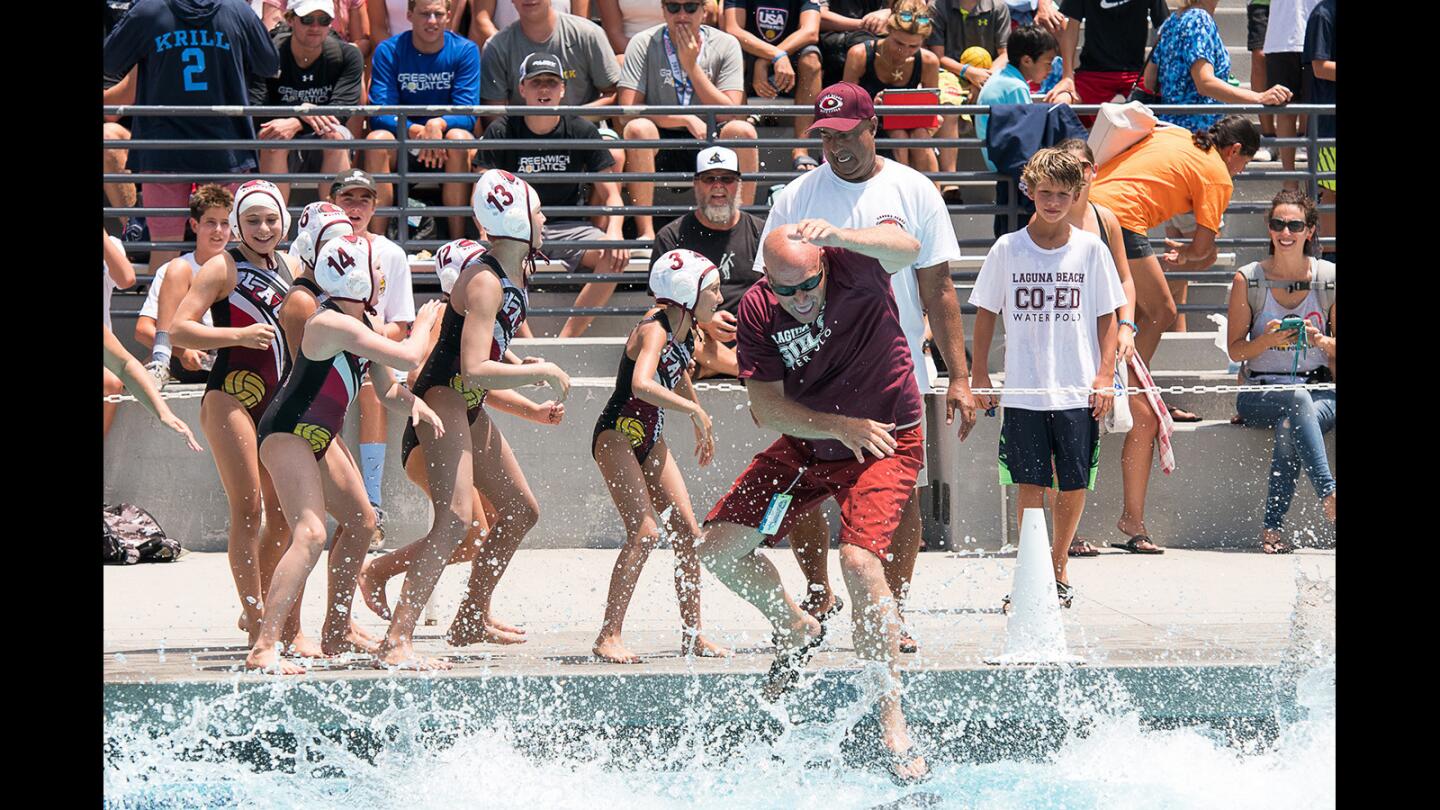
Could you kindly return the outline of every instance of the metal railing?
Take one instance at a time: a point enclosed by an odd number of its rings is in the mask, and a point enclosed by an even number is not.
[[[112,142],[125,150],[279,149],[304,151],[333,149],[392,150],[398,157],[418,148],[493,150],[593,147],[658,149],[684,143],[689,150],[717,144],[736,149],[818,147],[819,138],[798,139],[791,137],[719,138],[722,121],[750,116],[791,117],[813,114],[812,108],[794,105],[733,105],[580,107],[368,105],[311,107],[282,106],[208,107],[105,105],[104,115],[210,117],[311,115],[354,116],[396,115],[394,139],[302,140],[129,140]],[[408,135],[408,118],[444,114],[486,116],[549,116],[571,114],[591,117],[624,118],[651,115],[696,115],[706,122],[707,137],[689,142],[640,139],[493,139],[415,140]],[[1235,181],[1304,180],[1310,197],[1318,199],[1319,181],[1333,179],[1336,173],[1319,171],[1319,149],[1335,145],[1335,138],[1318,138],[1316,116],[1336,114],[1334,105],[1292,105],[1280,108],[1251,105],[1155,105],[1150,108],[1159,114],[1254,114],[1283,112],[1307,117],[1310,124],[1304,137],[1262,139],[1270,147],[1307,147],[1309,155],[1304,171],[1246,170]],[[469,206],[427,206],[420,210],[407,205],[413,186],[432,183],[474,182],[475,173],[415,172],[407,160],[395,159],[393,172],[372,173],[377,183],[394,183],[396,205],[377,207],[376,216],[397,217],[397,241],[408,254],[421,249],[434,250],[447,239],[412,240],[408,218],[422,212],[429,217],[471,216]],[[929,173],[939,183],[1002,184],[1008,189],[1007,204],[965,203],[946,205],[951,215],[1006,215],[1012,230],[1020,226],[1019,192],[1013,177],[985,170]],[[333,176],[325,173],[104,173],[102,183],[237,182],[260,178],[289,183],[320,184]],[[691,172],[567,172],[526,175],[529,183],[650,182],[689,185]],[[602,216],[680,216],[694,209],[688,204],[635,206],[574,205],[546,207],[550,219]],[[925,147],[979,149],[985,142],[977,137],[908,139],[876,138],[878,149]],[[983,115],[990,111],[985,105],[876,106],[877,114]],[[635,282],[637,274],[545,274],[536,277],[535,283]],[[588,249],[650,247],[650,240],[558,240],[549,244],[557,248]],[[186,216],[188,209],[140,206],[131,208],[104,208],[105,216]],[[745,175],[758,196],[765,184],[786,182],[799,176],[800,171],[755,171]],[[634,314],[631,307],[537,309],[533,314]],[[179,250],[194,247],[194,242],[127,242],[128,250]],[[1266,237],[1227,237],[1215,239],[1217,247],[1259,247],[1269,244]],[[1232,202],[1226,214],[1248,214],[1269,210],[1265,202]],[[1228,278],[1228,272],[1167,273],[1170,278],[1200,281]],[[994,237],[959,238],[960,247],[989,248]],[[1078,115],[1095,114],[1100,105],[1071,105]],[[742,209],[762,216],[769,210],[768,204],[756,203]],[[973,280],[976,271],[956,271],[951,277],[958,281]],[[1181,305],[1181,311],[1217,311],[1204,305]],[[1335,211],[1335,205],[1323,205],[1320,211]],[[1333,236],[1320,241],[1333,246]],[[428,291],[423,281],[416,290]]]

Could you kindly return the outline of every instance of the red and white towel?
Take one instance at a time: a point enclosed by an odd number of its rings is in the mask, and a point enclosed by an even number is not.
[[[1160,465],[1165,474],[1171,473],[1176,467],[1171,438],[1174,432],[1174,423],[1166,406],[1158,391],[1146,390],[1144,394],[1158,420],[1157,443],[1159,447]],[[1130,357],[1130,364],[1133,371],[1136,386],[1148,389],[1156,387],[1151,375],[1138,353]]]

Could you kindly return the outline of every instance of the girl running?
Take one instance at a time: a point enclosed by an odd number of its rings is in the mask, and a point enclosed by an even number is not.
[[[614,663],[640,663],[640,659],[626,648],[621,639],[623,620],[643,565],[660,538],[659,524],[666,522],[676,557],[674,580],[682,618],[682,655],[729,656],[731,652],[700,636],[700,568],[695,549],[700,533],[683,479],[663,437],[665,407],[688,413],[695,429],[696,455],[702,468],[713,460],[714,442],[711,419],[699,403],[690,378],[696,324],[709,321],[722,301],[719,272],[712,262],[694,251],[679,249],[663,254],[654,265],[649,284],[657,303],[631,332],[620,361],[615,389],[597,421],[592,439],[592,453],[625,525],[627,538],[612,572],[603,624],[592,651],[598,657]]]
[[[392,618],[385,589],[388,580],[407,571],[424,547],[424,543],[417,541],[391,553],[367,558],[360,575],[359,586],[366,605],[378,615],[387,620]],[[489,391],[484,400],[492,409],[540,424],[557,425],[564,419],[564,405],[552,400],[537,404],[513,389]],[[471,526],[464,540],[447,561],[447,566],[473,561],[481,549],[485,538],[497,519],[494,509],[478,490],[472,487],[473,498]],[[475,254],[485,249],[470,239],[458,239],[445,244],[436,253],[436,272],[442,292],[441,303],[448,303],[451,291],[463,265],[476,258]],[[402,461],[407,477],[429,495],[428,474],[424,451],[420,448],[413,432],[407,432],[402,447]],[[524,641],[524,630],[487,615],[483,640],[495,643],[516,643]],[[432,329],[426,351],[427,360],[439,340],[442,324],[437,322]]]
[[[324,518],[326,503],[342,502],[369,513],[370,526],[374,520],[358,469],[345,454],[327,452],[342,428],[345,413],[366,373],[385,394],[380,400],[388,408],[430,425],[437,435],[443,434],[443,423],[427,405],[394,380],[388,365],[411,371],[419,364],[426,334],[441,310],[438,302],[423,307],[416,318],[423,331],[397,343],[381,334],[367,316],[378,289],[368,240],[352,235],[328,241],[318,254],[313,279],[325,296],[304,329],[292,372],[263,414],[258,430],[261,461],[276,483],[282,508],[290,524],[293,541],[275,569],[257,639],[246,659],[246,667],[288,674],[303,674],[305,667],[283,660],[277,647],[284,624],[308,576],[321,555],[327,536]],[[324,639],[346,637],[357,576],[370,536],[348,531],[337,536],[332,553]]]
[[[253,180],[237,188],[229,219],[232,233],[239,237],[239,245],[205,262],[176,310],[171,340],[176,347],[218,351],[201,404],[201,427],[209,442],[230,509],[228,545],[229,561],[244,613],[243,627],[253,646],[258,636],[266,589],[287,542],[286,522],[269,475],[259,464],[255,427],[290,369],[291,357],[276,314],[293,277],[293,267],[277,247],[288,231],[291,219],[279,190],[269,181]],[[290,644],[297,655],[321,655],[320,646],[297,632]],[[213,326],[201,322],[208,310]]]
[[[545,219],[530,185],[503,170],[486,170],[471,195],[475,219],[492,243],[489,252],[474,250],[461,260],[434,350],[415,379],[414,389],[450,427],[443,436],[421,424],[408,430],[403,447],[413,444],[423,449],[434,522],[415,555],[379,656],[381,664],[428,668],[449,668],[448,661],[416,658],[412,643],[414,628],[444,566],[470,529],[474,510],[473,487],[492,504],[498,517],[486,541],[487,554],[474,560],[466,596],[445,638],[452,645],[461,646],[485,640],[492,592],[518,546],[539,518],[538,504],[507,442],[482,406],[488,391],[545,383],[557,389],[562,403],[569,389],[569,377],[555,365],[538,358],[518,358],[508,347],[524,320],[527,306],[526,289]]]

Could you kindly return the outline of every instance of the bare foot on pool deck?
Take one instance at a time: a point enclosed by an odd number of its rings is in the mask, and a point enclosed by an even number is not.
[[[514,626],[492,617],[490,617],[485,620],[486,627],[495,631],[524,636],[527,630]]]
[[[376,651],[375,664],[378,669],[414,671],[441,671],[453,669],[453,663],[443,658],[432,658],[416,654],[411,644],[407,643],[388,648],[382,648]]]
[[[293,656],[299,658],[320,658],[331,657],[323,650],[323,645],[301,632],[296,635],[293,640],[284,643],[286,650]]]
[[[694,655],[704,658],[728,658],[734,655],[732,650],[709,640],[703,636],[695,637],[682,633],[681,655]]]
[[[592,649],[592,653],[598,658],[612,663],[625,664],[641,664],[641,659],[629,651],[623,644],[618,637],[599,638]]]
[[[381,646],[380,641],[366,634],[361,634],[357,625],[352,622],[343,635],[327,634],[320,645],[325,656],[333,656],[354,652],[368,654],[374,654],[378,652]]]
[[[264,650],[252,649],[245,661],[245,669],[259,671],[266,674],[293,675],[306,674],[306,669],[298,664],[286,660],[280,656],[277,648],[272,647]]]
[[[368,559],[358,575],[357,584],[358,589],[366,606],[383,620],[390,621],[392,617],[385,588],[387,580],[372,580],[370,576],[371,565]]]
[[[459,647],[482,642],[505,645],[526,643],[527,639],[518,633],[510,632],[485,623],[484,620],[463,620],[458,616],[444,636],[448,644]]]
[[[351,618],[349,625],[349,632],[368,642],[372,642],[378,645],[381,639],[371,634]]]

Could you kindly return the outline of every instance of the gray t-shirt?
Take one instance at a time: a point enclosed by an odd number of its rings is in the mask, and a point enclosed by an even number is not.
[[[636,90],[643,95],[645,103],[651,105],[679,105],[670,61],[661,35],[667,26],[662,24],[640,32],[627,46],[619,86]],[[721,91],[744,90],[743,60],[741,47],[736,37],[713,27],[702,25],[701,30],[703,41],[697,63],[699,67]],[[701,103],[692,96],[691,103]]]
[[[554,34],[544,43],[533,42],[526,37],[519,22],[512,24],[489,40],[482,52],[481,97],[487,100],[503,100],[509,104],[524,104],[518,92],[520,66],[530,53],[543,52],[557,57],[564,67],[566,84],[562,105],[582,105],[593,101],[601,95],[600,90],[615,86],[621,75],[620,68],[602,28],[590,20],[570,14],[559,13]]]

